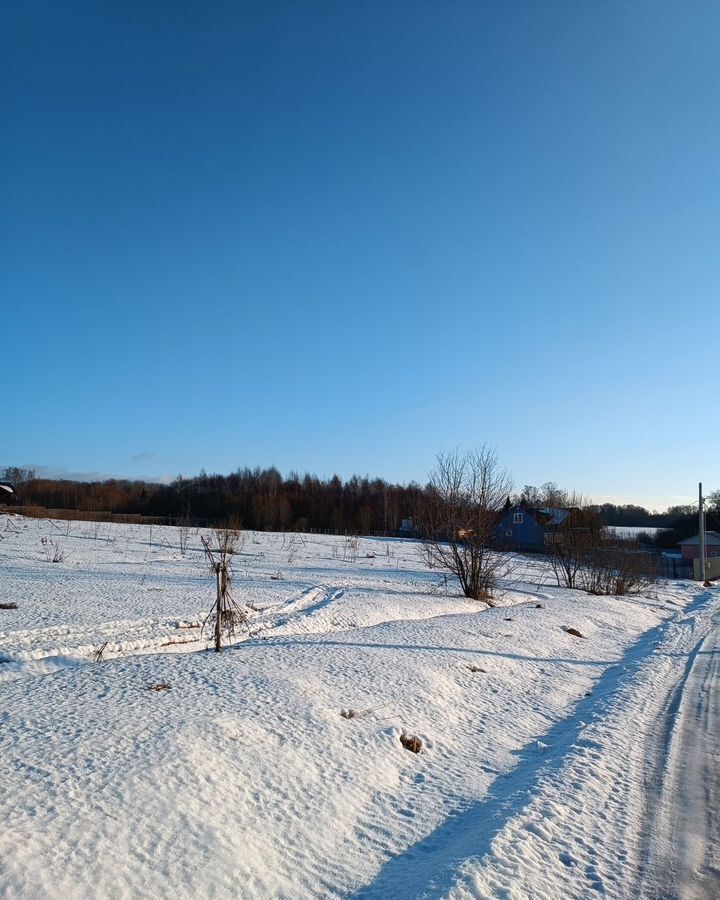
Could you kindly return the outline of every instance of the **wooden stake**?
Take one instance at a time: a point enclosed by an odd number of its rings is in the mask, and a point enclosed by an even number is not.
[[[221,580],[221,564],[217,563],[216,568],[217,597],[216,608],[215,637],[215,652],[219,653],[222,649],[221,640],[221,617],[222,603]]]

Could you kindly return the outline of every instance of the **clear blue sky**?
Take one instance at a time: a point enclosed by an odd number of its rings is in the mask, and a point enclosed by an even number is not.
[[[402,481],[425,478],[437,449],[490,442],[519,485],[553,480],[591,495],[661,507],[692,497],[699,479],[720,487],[717,347],[720,322],[720,5],[715,2],[365,2],[28,2],[4,5],[0,43],[0,277],[3,341],[0,363],[4,401],[0,462],[133,476],[188,474],[268,464],[326,475],[368,473]]]

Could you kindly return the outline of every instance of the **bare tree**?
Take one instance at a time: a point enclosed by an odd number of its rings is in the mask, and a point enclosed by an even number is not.
[[[550,563],[559,586],[581,589],[595,595],[622,595],[639,592],[648,588],[657,577],[657,560],[653,555],[642,550],[636,541],[622,539],[607,531],[596,508],[581,505],[569,511],[569,515],[560,525],[546,533],[546,544],[549,554]]]
[[[519,495],[516,495],[513,499],[514,504],[524,506],[531,508],[537,508],[543,506],[543,497],[540,489],[533,485],[525,484]]]
[[[641,549],[636,541],[623,539],[612,536],[600,542],[591,555],[585,570],[583,588],[592,594],[605,595],[622,595],[638,593],[647,590],[658,578],[658,561],[654,555]]]
[[[19,493],[21,488],[35,479],[36,473],[34,469],[11,466],[5,468],[0,475],[0,480],[11,483]]]
[[[574,496],[558,486],[555,482],[550,481],[543,484],[540,489],[541,503],[540,505],[547,508],[565,508],[570,506],[577,505]]]
[[[571,509],[562,523],[555,527],[549,527],[546,532],[546,547],[548,551],[550,563],[558,585],[572,588],[584,586],[586,570],[590,560],[602,543],[603,528],[600,516],[594,508],[579,506],[575,509]]]
[[[203,629],[208,622],[213,624],[215,651],[221,653],[223,631],[230,639],[234,633],[236,626],[247,623],[247,613],[235,602],[230,593],[232,556],[240,551],[244,536],[239,529],[231,528],[215,529],[212,537],[200,536],[211,572],[216,578],[216,602],[203,623]]]
[[[525,485],[520,493],[514,496],[513,500],[515,504],[525,506],[529,508],[539,508],[562,509],[587,505],[583,497],[575,491],[568,491],[558,486],[556,482],[549,481],[538,487],[531,485]]]
[[[425,494],[420,498],[416,516],[424,552],[429,565],[447,570],[457,577],[466,597],[493,605],[492,598],[498,579],[509,571],[509,557],[491,548],[500,513],[512,488],[510,476],[500,465],[494,450],[484,445],[479,448],[438,454]]]

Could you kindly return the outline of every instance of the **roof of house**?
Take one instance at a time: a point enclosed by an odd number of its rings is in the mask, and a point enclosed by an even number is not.
[[[552,508],[539,508],[532,511],[538,513],[546,520],[544,524],[552,526],[557,526],[563,524],[567,519],[573,510],[572,509]]]
[[[11,494],[15,493],[13,486],[8,482],[0,482],[0,488],[6,491]]]
[[[706,531],[706,544],[716,545],[720,545],[720,533],[713,531]],[[699,534],[685,539],[679,542],[679,546],[688,545],[699,545]]]

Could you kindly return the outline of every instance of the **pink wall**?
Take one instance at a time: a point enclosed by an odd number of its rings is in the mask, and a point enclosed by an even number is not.
[[[687,545],[682,547],[682,558],[688,560],[699,559],[699,545]],[[716,557],[720,557],[720,545],[707,545],[706,550],[706,558]]]

